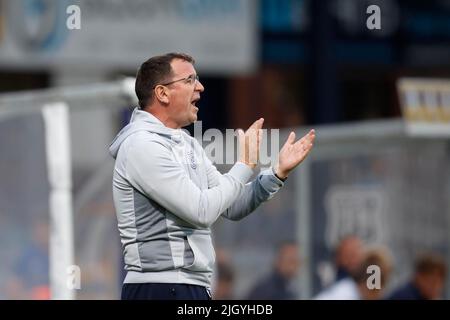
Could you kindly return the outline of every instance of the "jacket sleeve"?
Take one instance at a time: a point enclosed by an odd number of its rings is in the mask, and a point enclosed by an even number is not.
[[[127,178],[135,188],[155,201],[180,218],[196,226],[205,228],[210,227],[223,212],[235,202],[252,174],[252,169],[241,163],[235,164],[226,175],[218,177],[217,185],[210,189],[202,190],[192,181],[182,166],[175,159],[170,149],[157,141],[151,140],[137,141],[128,149],[126,168]]]
[[[245,217],[255,210],[260,204],[272,198],[284,184],[284,182],[277,178],[274,174],[272,168],[270,168],[261,172],[254,180],[246,184],[244,188],[241,189],[237,198],[230,207],[222,213],[222,216],[231,220],[239,220]],[[214,188],[219,182],[222,175],[205,155],[204,155],[208,179],[208,184],[210,188]]]

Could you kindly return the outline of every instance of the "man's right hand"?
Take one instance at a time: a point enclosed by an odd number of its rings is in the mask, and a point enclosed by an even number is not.
[[[239,153],[238,161],[245,163],[247,165],[253,169],[257,166],[259,158],[259,151],[262,138],[262,126],[265,119],[261,118],[254,122],[245,133],[242,129],[238,129]]]

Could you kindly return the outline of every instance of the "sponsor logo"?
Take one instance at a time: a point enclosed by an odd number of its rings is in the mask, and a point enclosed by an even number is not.
[[[8,2],[7,11],[11,17],[16,17],[13,19],[8,19],[8,31],[12,33],[12,37],[18,46],[23,49],[30,51],[51,51],[57,49],[64,41],[67,35],[66,19],[67,19],[66,9],[69,1],[65,0],[52,1],[54,0],[17,0]]]

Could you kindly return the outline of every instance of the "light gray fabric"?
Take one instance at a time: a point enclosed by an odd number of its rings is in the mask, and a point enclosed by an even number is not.
[[[197,141],[181,130],[165,127],[156,117],[145,111],[135,109],[130,122],[116,137],[110,147],[110,153],[116,160],[113,177],[113,193],[118,222],[118,226],[124,252],[125,267],[128,271],[125,283],[155,282],[196,284],[210,287],[215,258],[210,228],[219,216],[234,220],[242,219],[249,214],[263,202],[271,198],[282,186],[283,182],[276,178],[271,169],[261,172],[254,181],[247,183],[253,172],[249,167],[242,163],[236,163],[227,174],[221,175],[208,158]]]

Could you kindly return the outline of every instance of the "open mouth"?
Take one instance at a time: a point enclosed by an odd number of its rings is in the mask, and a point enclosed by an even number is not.
[[[198,108],[196,105],[196,104],[200,99],[200,97],[196,97],[198,98],[194,98],[191,102],[191,103],[194,107]]]

